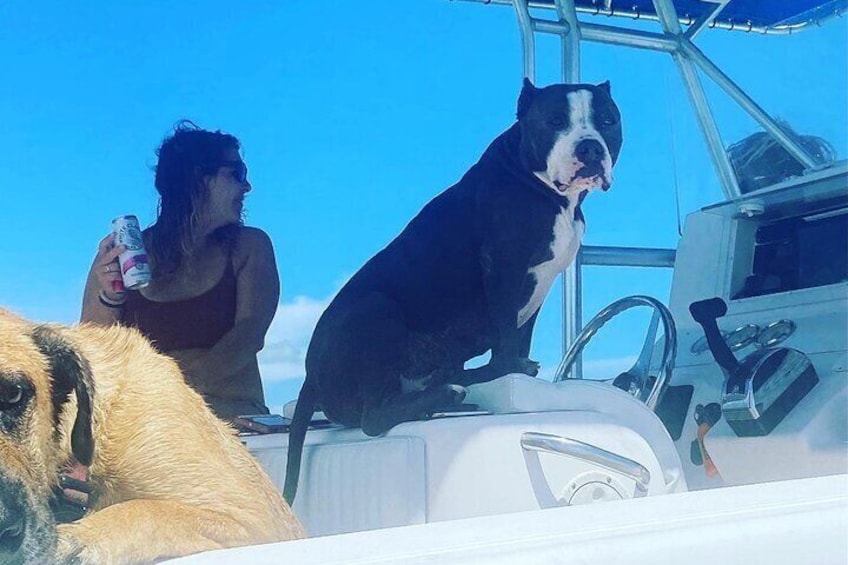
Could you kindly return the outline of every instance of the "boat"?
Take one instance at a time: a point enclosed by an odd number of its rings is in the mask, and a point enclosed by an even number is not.
[[[735,0],[475,0],[498,9],[513,6],[522,38],[524,76],[535,78],[537,35],[550,34],[561,39],[562,80],[580,82],[580,45],[592,42],[664,52],[674,57],[724,196],[688,215],[676,249],[583,246],[575,265],[563,274],[564,341],[568,348],[552,381],[515,374],[470,387],[467,401],[480,409],[434,415],[430,420],[404,423],[377,438],[329,423],[318,412],[307,435],[298,496],[293,508],[310,534],[310,539],[208,552],[169,561],[176,564],[271,563],[557,563],[748,564],[752,562],[845,564],[848,557],[848,162],[827,159],[826,152],[772,117],[695,45],[697,37],[714,29],[774,35],[811,32],[848,9],[847,0],[802,0],[770,3]],[[796,165],[795,175],[740,175],[743,145],[724,147],[700,77],[707,76],[763,128],[760,138]],[[652,311],[644,346],[631,369],[608,380],[582,379],[580,353],[610,319],[635,307]],[[582,268],[595,265],[672,268],[671,294],[666,301],[646,295],[624,295],[582,325]],[[280,488],[284,484],[288,434],[244,434],[241,439]]]

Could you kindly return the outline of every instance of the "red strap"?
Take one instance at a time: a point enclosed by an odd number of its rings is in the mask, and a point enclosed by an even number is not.
[[[702,423],[698,425],[697,436],[697,440],[701,453],[706,475],[710,478],[720,476],[719,472],[708,453],[704,441],[704,437],[711,427],[708,423]]]

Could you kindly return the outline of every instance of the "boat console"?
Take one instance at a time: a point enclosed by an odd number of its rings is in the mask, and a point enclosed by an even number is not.
[[[848,271],[848,164],[843,162],[702,210],[689,216],[678,248],[670,304],[679,332],[680,347],[672,387],[693,387],[692,401],[686,406],[682,433],[676,440],[690,488],[703,488],[717,484],[731,485],[841,473],[848,467],[848,418],[845,411],[848,404]],[[756,377],[740,380],[719,364],[703,330],[690,311],[693,304],[718,297],[726,304],[726,312],[716,320],[723,342],[738,362],[753,370],[780,351],[791,351],[792,379],[784,373],[759,385]],[[702,446],[719,473],[709,476],[701,454],[691,447],[700,428],[695,409],[718,403],[721,415],[702,437]],[[792,402],[784,402],[767,425],[759,418],[787,387],[798,386]]]

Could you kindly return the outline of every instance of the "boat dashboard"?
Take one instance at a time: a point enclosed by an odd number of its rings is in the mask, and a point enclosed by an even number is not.
[[[844,472],[848,464],[845,448],[848,432],[848,252],[848,163],[843,162],[690,214],[678,249],[670,303],[678,328],[679,350],[670,395],[688,399],[671,409],[672,434],[681,455],[690,488],[705,488],[719,484],[733,485]],[[728,418],[734,395],[728,389],[728,371],[718,366],[702,326],[691,316],[691,304],[715,297],[723,299],[727,312],[716,320],[721,339],[739,363],[751,367],[774,350],[795,350],[812,365],[803,393],[783,402],[781,417],[771,430],[745,431]],[[704,433],[702,416],[710,405],[715,415]],[[764,409],[748,390],[752,412]],[[702,460],[707,453],[716,471],[711,473]]]

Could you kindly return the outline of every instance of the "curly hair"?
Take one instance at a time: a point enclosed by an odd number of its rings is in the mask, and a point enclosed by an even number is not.
[[[160,196],[155,224],[146,230],[148,251],[152,257],[155,276],[174,272],[181,264],[183,257],[190,255],[198,223],[198,211],[207,196],[205,177],[216,172],[225,157],[226,152],[232,150],[240,151],[240,141],[234,136],[217,130],[213,131],[204,130],[189,120],[183,120],[176,123],[171,134],[166,136],[156,152],[158,160],[155,170],[155,187]],[[215,235],[226,239],[232,229],[220,228]]]

